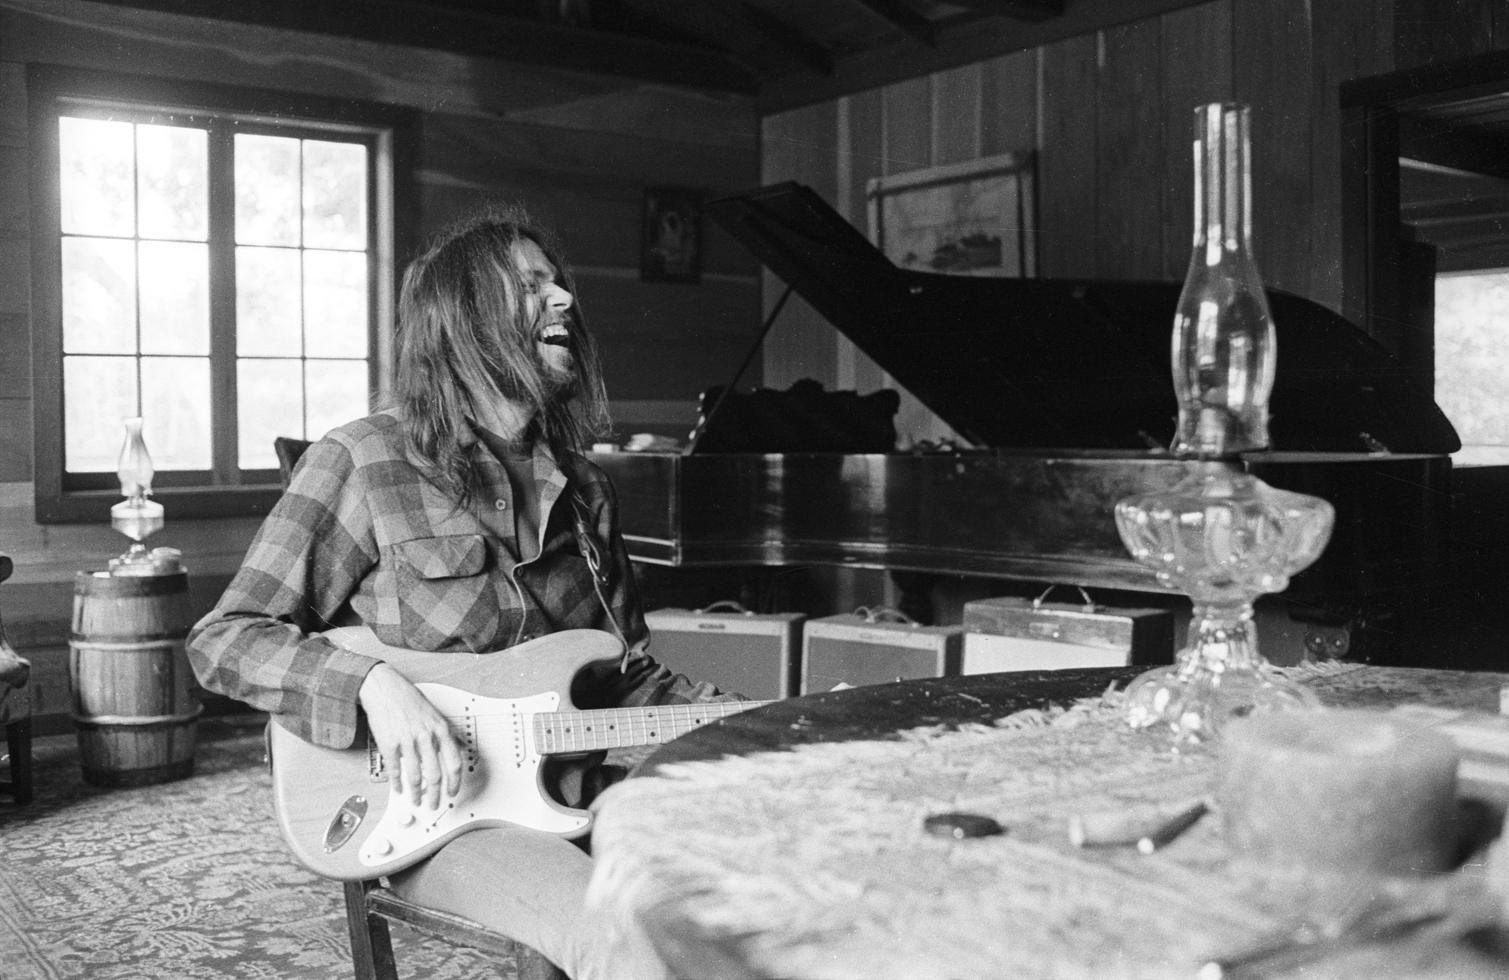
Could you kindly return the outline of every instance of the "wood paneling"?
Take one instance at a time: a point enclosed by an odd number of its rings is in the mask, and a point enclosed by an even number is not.
[[[1345,4],[1323,4],[1313,7],[1314,82],[1312,168],[1312,239],[1314,260],[1309,296],[1339,312],[1344,308],[1342,213],[1343,122],[1338,100],[1342,82],[1383,74],[1392,69],[1393,0],[1355,0]]]
[[[1051,44],[1042,49],[1041,143],[1038,149],[1039,269],[1043,277],[1088,277],[1096,275],[1094,242],[1084,232],[1095,227],[1097,207],[1098,137],[1097,116],[1098,36],[1088,35]]]
[[[1193,231],[1193,114],[1195,107],[1212,102],[1232,100],[1233,81],[1231,0],[1218,0],[1166,15],[1162,20],[1162,98],[1164,157],[1163,169],[1164,255],[1161,273],[1164,279],[1181,280],[1187,272]]]
[[[932,88],[932,162],[937,165],[978,159],[981,155],[982,83],[982,65],[972,64],[940,73],[934,77]]]
[[[847,167],[840,170],[848,188],[838,209],[855,227],[867,228],[867,188],[870,180],[883,175],[884,106],[881,91],[876,90],[845,98],[848,153]],[[836,358],[837,373],[833,381],[834,387],[866,392],[875,390],[884,385],[884,373],[872,359],[857,350],[847,338],[839,337]]]
[[[32,476],[32,403],[30,398],[16,397],[0,397],[0,471],[12,475],[13,479],[31,480]],[[9,546],[5,542],[0,541],[0,552]],[[4,525],[0,523],[0,530],[4,530]]]
[[[1096,171],[1095,273],[1099,276],[1144,279],[1160,278],[1164,264],[1165,179],[1164,104],[1162,89],[1162,52],[1159,22],[1145,21],[1106,30],[1103,34],[1103,48],[1096,89],[1097,144]]]
[[[809,185],[831,202],[840,198],[837,182],[838,113],[835,101],[767,117],[762,123],[762,183],[793,180]],[[761,383],[774,388],[784,388],[803,378],[812,378],[831,386],[837,374],[837,333],[833,326],[798,297],[792,296],[775,321],[762,349],[763,378],[746,377],[739,382],[742,389]],[[763,308],[768,315],[785,291],[785,285],[768,272],[763,273]]]
[[[450,179],[473,183],[602,190],[643,187],[647,184],[739,186],[739,181],[753,175],[753,139],[744,149],[700,144],[689,138],[677,140],[602,133],[506,120],[485,121],[445,113],[426,116],[419,165],[423,170],[444,174]]]
[[[31,382],[30,305],[29,170],[27,152],[25,74],[23,65],[0,62],[0,480],[30,480],[33,476],[33,443]],[[0,538],[0,552],[7,548]]]
[[[980,154],[986,156],[1034,148],[1038,145],[1038,77],[1040,54],[1034,49],[993,58],[981,64],[981,89]]]
[[[1406,68],[1452,60],[1505,46],[1504,38],[1495,38],[1495,20],[1501,33],[1509,24],[1504,24],[1508,11],[1502,0],[1394,0],[1392,5],[1396,28],[1393,55],[1395,68]]]
[[[1234,36],[1239,39],[1240,55],[1236,63],[1234,93],[1237,100],[1252,106],[1253,243],[1257,266],[1270,287],[1308,295],[1313,271],[1311,151],[1316,135],[1311,119],[1313,93],[1310,0],[1234,0]]]
[[[985,21],[960,20],[939,29],[938,44],[926,48],[905,39],[890,47],[875,48],[837,59],[836,71],[825,77],[802,74],[776,79],[764,85],[759,97],[762,110],[774,112],[883,86],[904,78],[980,62],[1009,53],[1046,47],[1062,39],[1086,36],[1112,26],[1149,19],[1207,0],[1073,0],[1065,5],[1062,15],[1031,22],[998,17]],[[1348,2],[1344,0],[1319,0],[1323,2]]]
[[[884,173],[889,176],[931,166],[933,162],[932,118],[933,104],[931,79],[925,76],[887,86],[882,91],[884,118]]]

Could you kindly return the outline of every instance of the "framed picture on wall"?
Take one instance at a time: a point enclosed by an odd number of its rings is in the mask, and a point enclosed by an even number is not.
[[[702,193],[691,188],[648,188],[644,195],[641,246],[641,278],[645,281],[680,282],[700,282]]]
[[[901,268],[938,273],[979,276],[1030,277],[1036,274],[1035,237],[1034,158],[1030,152],[1018,152],[871,179],[866,185],[871,239],[888,258]]]

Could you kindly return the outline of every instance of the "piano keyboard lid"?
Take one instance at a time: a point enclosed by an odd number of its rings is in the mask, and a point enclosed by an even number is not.
[[[1177,414],[1167,351],[1181,283],[953,276],[898,268],[808,186],[787,182],[707,202],[708,214],[897,381],[974,444],[993,448],[1143,450],[1170,444]],[[1278,362],[1270,428],[1275,450],[1304,452],[1452,453],[1461,447],[1455,430],[1435,403],[1430,386],[1349,321],[1319,304],[1294,294],[1268,291],[1278,336]]]

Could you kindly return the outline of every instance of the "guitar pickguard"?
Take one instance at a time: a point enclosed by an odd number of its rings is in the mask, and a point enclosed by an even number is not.
[[[545,692],[523,699],[494,699],[435,684],[420,684],[420,689],[450,721],[466,749],[460,792],[453,798],[442,798],[437,809],[412,804],[407,797],[389,790],[383,815],[362,840],[358,856],[363,865],[376,868],[416,853],[476,827],[515,823],[566,836],[585,830],[591,821],[587,814],[555,806],[538,789],[539,771],[543,758],[533,743],[528,723],[532,714],[555,711],[561,700],[556,692]]]

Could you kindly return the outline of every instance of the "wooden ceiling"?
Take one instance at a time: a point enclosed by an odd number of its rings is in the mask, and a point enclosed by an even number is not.
[[[115,5],[434,48],[640,80],[698,87],[756,97],[764,110],[776,110],[955,66],[1207,0],[738,0],[100,0]]]

